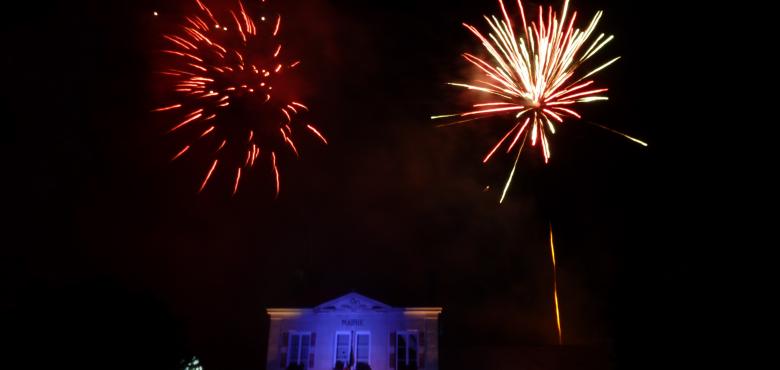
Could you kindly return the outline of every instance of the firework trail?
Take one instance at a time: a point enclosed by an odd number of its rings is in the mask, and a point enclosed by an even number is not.
[[[569,1],[565,0],[560,15],[550,6],[546,12],[541,5],[538,10],[538,21],[527,22],[526,15],[522,2],[518,1],[521,24],[514,24],[502,0],[498,0],[504,18],[484,17],[492,31],[485,36],[475,27],[465,23],[463,25],[480,40],[490,58],[484,59],[469,53],[464,53],[463,57],[470,63],[478,68],[481,76],[470,83],[448,83],[452,85],[477,92],[492,100],[473,105],[473,109],[462,113],[433,116],[432,119],[456,119],[440,126],[460,124],[498,115],[509,115],[515,124],[493,147],[482,160],[485,164],[504,145],[508,154],[517,147],[514,164],[499,201],[503,202],[512,179],[521,153],[526,143],[539,147],[546,164],[551,156],[549,136],[556,133],[556,127],[569,118],[582,118],[574,109],[576,104],[607,100],[605,94],[608,89],[596,86],[590,77],[617,61],[619,56],[588,69],[582,67],[614,38],[601,34],[591,41],[591,37],[603,13],[599,10],[584,30],[575,27],[576,11],[569,16]],[[644,142],[603,126],[594,124],[630,139],[642,145],[647,146]],[[520,26],[522,30],[516,34],[516,26]]]
[[[299,65],[300,61],[290,61],[283,57],[283,46],[278,40],[282,22],[281,16],[264,12],[265,0],[257,0],[246,4],[238,0],[233,8],[218,12],[210,8],[201,0],[193,0],[197,8],[195,14],[185,16],[175,31],[162,34],[167,46],[161,52],[166,58],[166,68],[160,72],[166,85],[169,101],[152,111],[168,115],[174,123],[167,131],[186,138],[186,144],[172,156],[172,161],[185,156],[197,146],[212,157],[198,191],[203,190],[216,173],[230,174],[233,179],[232,193],[236,195],[243,175],[263,158],[269,164],[275,180],[277,197],[280,189],[278,161],[280,152],[287,151],[299,157],[295,136],[304,131],[327,145],[327,140],[315,125],[299,118],[310,109],[296,98],[284,78],[284,74]]]
[[[553,270],[553,291],[555,308],[558,339],[559,346],[563,344],[561,324],[558,298],[557,283],[557,267],[556,263],[552,227],[550,224],[549,237]]]

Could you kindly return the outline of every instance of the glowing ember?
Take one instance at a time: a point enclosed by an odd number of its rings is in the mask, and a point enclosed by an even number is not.
[[[187,143],[173,155],[173,160],[188,155],[198,148],[207,152],[212,158],[200,186],[201,192],[215,175],[224,173],[234,177],[233,194],[238,191],[243,169],[246,179],[246,169],[254,167],[259,158],[265,158],[275,179],[277,196],[279,192],[279,153],[288,150],[297,157],[299,153],[294,137],[300,132],[304,132],[327,144],[325,137],[311,122],[303,122],[298,118],[310,109],[299,101],[283,77],[301,62],[296,60],[288,61],[283,57],[284,49],[277,39],[281,26],[281,16],[269,15],[271,22],[265,22],[267,13],[263,9],[265,1],[251,3],[251,9],[239,0],[234,8],[219,12],[213,11],[200,0],[194,0],[197,7],[196,14],[183,17],[182,23],[174,32],[162,34],[169,46],[161,51],[166,57],[166,68],[159,72],[167,85],[168,101],[152,111],[169,115],[174,123],[167,131],[188,139]],[[266,15],[250,16],[250,9]],[[262,20],[257,25],[253,19]]]

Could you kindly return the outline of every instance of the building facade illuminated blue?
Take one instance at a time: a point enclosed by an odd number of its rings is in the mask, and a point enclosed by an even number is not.
[[[296,369],[303,370],[363,369],[380,370],[439,370],[438,322],[441,307],[395,308],[356,293],[351,293],[311,308],[269,308],[270,323],[266,370]]]

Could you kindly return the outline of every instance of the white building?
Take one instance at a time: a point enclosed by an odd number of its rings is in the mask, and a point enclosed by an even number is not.
[[[395,308],[356,293],[351,293],[312,308],[269,308],[270,323],[266,370],[286,369],[292,364],[303,370],[331,370],[352,365],[352,369],[361,370],[367,365],[373,370],[412,370],[417,369],[438,370],[438,319],[442,309],[438,307],[406,308]]]

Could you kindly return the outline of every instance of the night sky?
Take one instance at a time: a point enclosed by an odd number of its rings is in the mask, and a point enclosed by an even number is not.
[[[3,68],[12,88],[5,89],[4,146],[5,208],[9,221],[0,253],[1,331],[12,339],[11,361],[24,369],[74,365],[84,369],[173,369],[184,355],[199,355],[207,370],[264,368],[268,307],[310,307],[353,290],[393,306],[442,306],[442,362],[446,368],[459,368],[446,355],[479,346],[516,347],[552,346],[556,343],[548,233],[549,222],[555,230],[564,339],[568,346],[607,354],[611,367],[626,368],[653,367],[676,353],[683,338],[669,333],[686,319],[678,303],[685,295],[685,241],[675,237],[685,214],[672,206],[679,196],[667,121],[656,100],[665,71],[654,48],[660,33],[651,6],[622,1],[574,0],[581,22],[601,8],[606,13],[597,31],[617,36],[601,53],[602,58],[620,55],[624,58],[597,77],[609,90],[610,101],[581,108],[585,118],[649,141],[648,149],[593,126],[569,120],[552,139],[553,160],[545,167],[537,150],[526,152],[504,205],[497,202],[513,158],[501,155],[484,167],[480,160],[508,127],[501,119],[462,127],[434,128],[430,115],[455,112],[468,103],[467,96],[443,83],[467,78],[472,70],[459,55],[480,46],[460,24],[464,21],[483,27],[482,14],[499,14],[497,0],[365,1],[319,0],[275,1],[284,18],[285,51],[303,61],[296,74],[312,118],[329,138],[328,147],[307,139],[300,144],[301,161],[286,153],[281,160],[282,191],[275,201],[269,168],[259,167],[235,197],[230,197],[231,181],[223,172],[201,195],[196,193],[209,160],[203,156],[168,162],[184,142],[163,133],[170,123],[154,114],[161,26],[192,8],[191,0],[29,3],[3,20]]]

